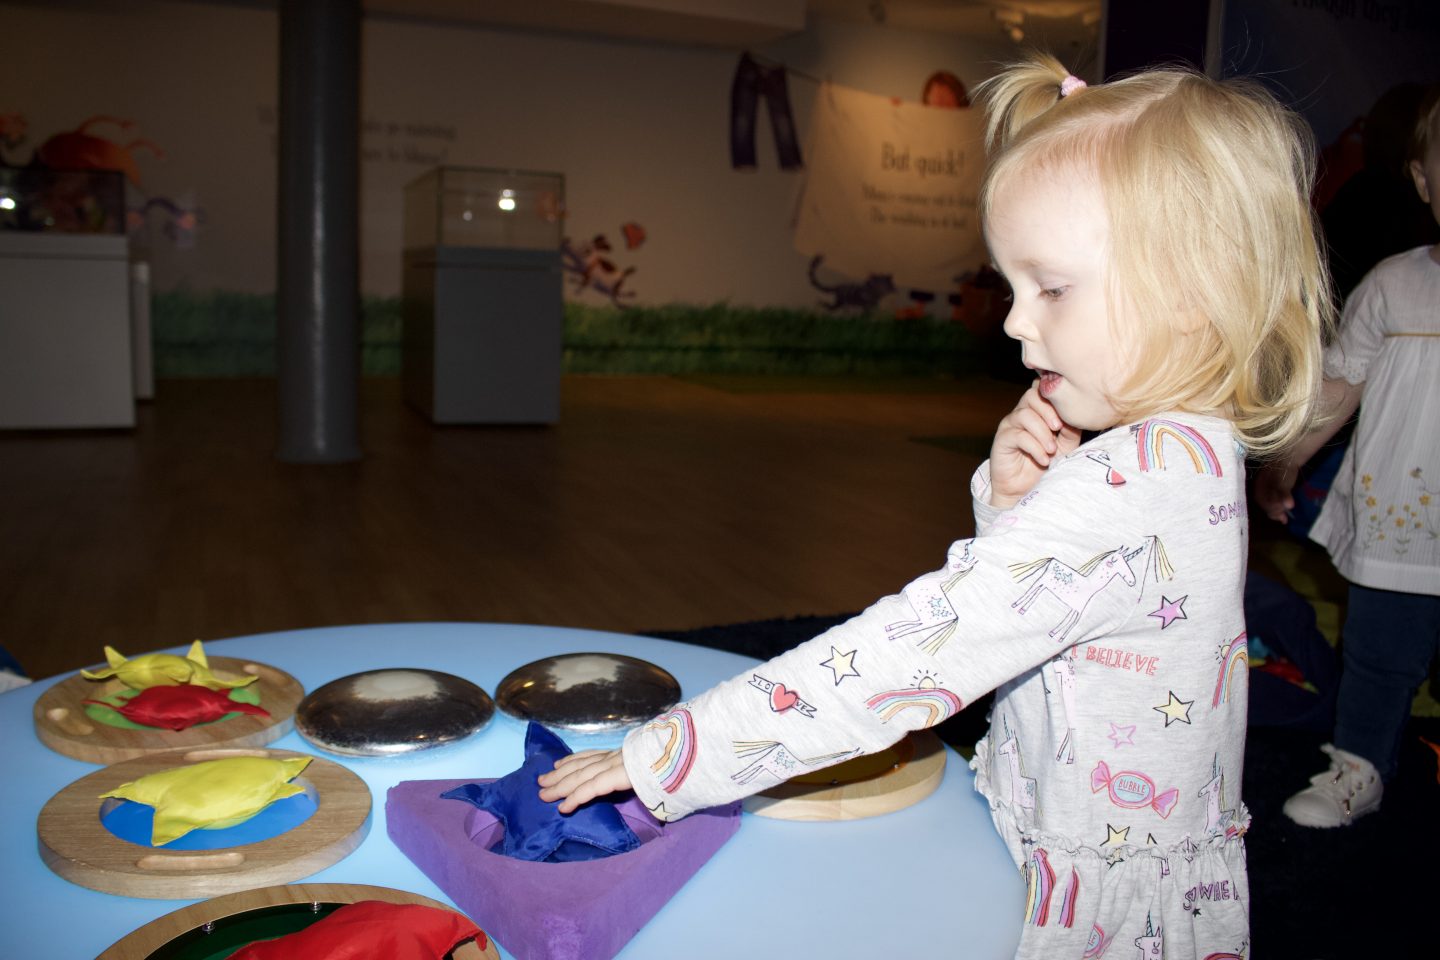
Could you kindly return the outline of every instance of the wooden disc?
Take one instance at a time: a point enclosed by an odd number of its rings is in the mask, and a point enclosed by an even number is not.
[[[163,916],[137,929],[102,952],[96,960],[146,960],[155,952],[177,938],[205,925],[254,910],[296,904],[344,904],[373,900],[397,904],[414,904],[458,912],[452,907],[421,895],[383,887],[358,884],[291,884],[245,890],[185,907]],[[473,941],[455,950],[451,956],[456,960],[499,960],[498,950],[487,936],[487,946],[482,949]]]
[[[354,851],[368,834],[371,797],[364,780],[339,765],[316,756],[294,782],[313,792],[318,809],[305,821],[284,834],[254,844],[210,850],[183,851],[139,846],[111,834],[101,822],[102,795],[144,775],[191,763],[236,756],[251,756],[281,759],[308,755],[286,750],[223,748],[151,754],[110,766],[75,781],[51,798],[39,813],[37,827],[41,857],[51,870],[73,883],[107,893],[158,899],[195,899],[297,880],[330,866]]]
[[[742,808],[750,813],[777,819],[815,821],[851,820],[876,816],[902,809],[922,800],[936,789],[943,778],[947,749],[934,733],[923,730],[915,732],[883,751],[855,758],[811,774],[805,774],[745,799]]]
[[[213,655],[207,658],[213,674],[228,681],[246,676],[257,676],[262,708],[270,714],[269,718],[245,714],[179,731],[160,729],[121,729],[89,719],[83,701],[123,691],[126,685],[113,678],[102,681],[88,680],[78,673],[51,687],[37,699],[33,711],[36,733],[41,742],[57,752],[74,759],[105,765],[164,751],[221,747],[261,747],[293,730],[295,709],[304,696],[304,689],[294,677],[280,669],[253,661]]]

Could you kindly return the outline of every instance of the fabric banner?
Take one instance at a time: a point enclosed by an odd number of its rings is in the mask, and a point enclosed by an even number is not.
[[[888,273],[897,286],[932,291],[953,290],[959,277],[987,261],[975,204],[984,164],[983,121],[979,110],[935,108],[826,83],[818,95],[806,150],[807,173],[796,217],[794,241],[799,253],[823,257],[823,267],[856,278]]]

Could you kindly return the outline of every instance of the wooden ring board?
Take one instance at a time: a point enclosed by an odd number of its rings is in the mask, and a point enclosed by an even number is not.
[[[242,714],[223,721],[193,726],[179,732],[160,728],[121,729],[89,719],[83,701],[127,689],[117,678],[94,682],[77,673],[51,687],[36,700],[33,712],[36,735],[47,747],[73,759],[105,765],[164,751],[223,747],[261,747],[287,734],[294,726],[294,712],[304,696],[304,689],[294,677],[279,668],[247,660],[213,655],[207,659],[214,675],[229,680],[247,676],[259,676],[261,707],[270,714],[269,718]]]
[[[154,899],[197,899],[301,879],[337,862],[359,847],[370,827],[371,795],[364,781],[341,765],[316,757],[293,782],[312,792],[318,808],[307,820],[285,833],[257,843],[219,849],[186,851],[140,846],[115,837],[101,822],[102,795],[142,776],[185,764],[236,756],[253,756],[280,759],[310,755],[292,751],[248,748],[224,748],[151,754],[110,766],[75,781],[51,798],[39,812],[37,827],[40,855],[49,868],[68,881],[106,893]]]
[[[920,730],[878,753],[849,760],[815,773],[797,777],[745,799],[742,803],[744,811],[761,816],[784,820],[827,821],[863,819],[896,811],[917,803],[936,790],[944,776],[947,748],[932,731]]]
[[[383,887],[359,884],[288,884],[246,890],[193,904],[160,917],[137,929],[103,951],[96,960],[145,960],[173,940],[203,926],[240,914],[269,907],[297,904],[346,904],[369,900],[375,900],[398,904],[415,904],[457,912],[453,907],[418,894]],[[487,936],[487,946],[482,949],[474,940],[458,948],[450,955],[455,960],[498,960],[499,954],[494,942]]]

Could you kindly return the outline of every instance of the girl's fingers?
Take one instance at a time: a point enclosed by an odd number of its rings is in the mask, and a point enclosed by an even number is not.
[[[608,755],[609,751],[599,750],[590,750],[567,755],[556,762],[554,769],[540,776],[537,781],[543,786],[550,786],[577,772],[602,760]]]

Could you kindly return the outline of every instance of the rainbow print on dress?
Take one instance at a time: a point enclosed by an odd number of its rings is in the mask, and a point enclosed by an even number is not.
[[[1222,467],[1211,446],[1203,436],[1193,428],[1174,421],[1162,419],[1150,419],[1130,428],[1136,435],[1139,467],[1142,472],[1166,469],[1165,448],[1167,440],[1179,445],[1180,449],[1188,456],[1197,473],[1218,477],[1223,476]]]
[[[1042,848],[1037,847],[1027,863],[1025,871],[1027,882],[1027,901],[1025,910],[1026,922],[1032,925],[1045,926],[1049,918],[1049,904],[1055,880],[1055,873],[1048,860],[1048,853]]]
[[[949,690],[936,686],[927,678],[928,685],[883,692],[873,696],[866,702],[869,709],[880,717],[882,722],[888,722],[904,710],[914,708],[926,711],[928,717],[922,726],[930,728],[958,712],[964,707],[961,699]]]
[[[659,777],[662,789],[668,793],[674,793],[680,788],[695,762],[697,743],[692,717],[688,710],[679,708],[661,716],[646,725],[646,729],[665,730],[670,734],[664,749],[651,768]]]
[[[1220,649],[1220,666],[1216,685],[1212,700],[1212,709],[1217,708],[1228,700],[1232,691],[1248,673],[1248,653],[1247,634],[1242,632]]]

